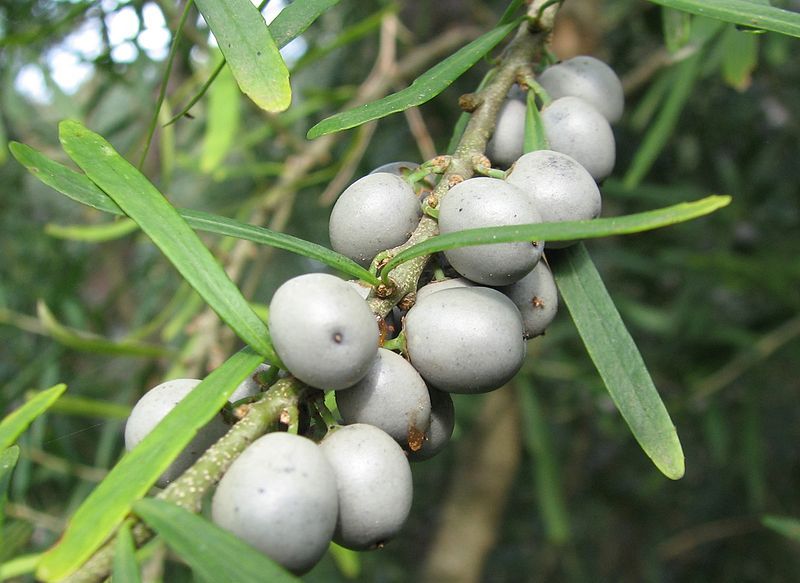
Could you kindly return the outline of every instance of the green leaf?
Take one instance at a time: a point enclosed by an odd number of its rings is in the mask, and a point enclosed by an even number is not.
[[[95,488],[76,511],[58,543],[46,553],[37,570],[37,577],[45,581],[59,581],[73,572],[104,542],[129,512],[134,501],[144,496],[173,460],[193,438],[197,432],[215,416],[226,402],[228,396],[263,360],[261,355],[246,347],[216,369],[196,387],[131,451],[124,455],[103,481]]]
[[[186,562],[199,577],[207,581],[227,581],[239,583],[261,583],[267,581],[271,583],[300,582],[298,578],[289,573],[265,555],[216,525],[176,505],[157,499],[142,499],[134,505],[134,512],[161,536],[168,546]]]
[[[121,420],[126,419],[130,414],[131,410],[130,406],[117,403],[80,396],[64,395],[52,405],[51,411],[62,414],[96,418],[101,419],[117,419]]]
[[[671,73],[672,77],[671,87],[666,99],[657,116],[637,150],[623,179],[623,185],[631,190],[640,184],[671,137],[680,115],[694,88],[703,60],[703,53],[699,52],[679,63]]]
[[[65,326],[58,321],[44,302],[40,300],[37,304],[37,312],[40,322],[53,339],[65,346],[81,351],[94,353],[125,356],[158,357],[169,355],[171,351],[166,347],[135,341],[121,341],[117,342],[89,333],[72,329]]]
[[[43,414],[61,396],[68,386],[64,384],[59,384],[36,394],[19,408],[8,415],[0,421],[0,451],[13,444],[16,440],[36,418]]]
[[[795,518],[770,515],[764,515],[762,518],[762,524],[767,527],[795,541],[800,542],[800,520]]]
[[[548,256],[560,292],[590,357],[594,363],[613,401],[642,448],[661,472],[670,479],[680,479],[684,474],[684,456],[674,425],[654,385],[636,345],[625,326],[596,269],[584,245],[579,243]]]
[[[90,225],[67,225],[47,224],[44,229],[45,233],[56,238],[93,243],[105,242],[118,239],[138,230],[138,225],[132,220],[127,218],[109,223]]]
[[[200,162],[200,170],[204,173],[211,173],[224,161],[238,137],[241,107],[240,95],[234,78],[229,68],[222,70],[217,81],[209,92],[207,119],[203,144],[203,150]]]
[[[692,22],[691,14],[665,7],[662,7],[661,13],[664,42],[667,49],[670,53],[675,53],[686,45],[690,41]]]
[[[328,551],[336,565],[340,573],[347,579],[352,580],[358,578],[361,573],[361,558],[359,552],[343,547],[331,541]]]
[[[759,40],[758,36],[737,30],[735,27],[729,27],[723,34],[720,40],[722,56],[722,74],[726,83],[739,91],[744,91],[750,86],[753,72],[758,64],[758,54]]]
[[[587,220],[529,224],[479,228],[466,230],[433,237],[406,249],[395,256],[382,268],[381,277],[385,279],[392,270],[400,264],[411,259],[436,252],[467,246],[496,243],[532,241],[564,241],[636,233],[676,224],[706,215],[729,204],[732,197],[725,195],[712,195],[697,201],[681,203],[660,209],[623,216]]]
[[[35,570],[38,563],[42,557],[42,553],[36,553],[19,556],[0,565],[0,581],[3,581],[31,573]]]
[[[220,216],[202,212],[182,209],[177,209],[178,213],[195,229],[243,239],[285,250],[317,260],[344,273],[375,285],[379,282],[375,276],[352,260],[325,247],[298,238],[261,227],[246,224]],[[14,157],[45,184],[79,203],[87,205],[102,211],[120,215],[124,214],[117,204],[86,176],[48,158],[36,150],[24,144],[14,142],[9,146]]]
[[[117,532],[112,572],[112,579],[113,583],[140,583],[141,580],[138,566],[135,555],[135,547],[130,528],[130,521],[125,521],[121,526]]]
[[[329,117],[312,127],[306,136],[310,139],[351,128],[425,103],[440,93],[504,39],[517,25],[519,19],[514,22],[500,26],[476,39],[420,76],[407,88],[378,100]]]
[[[526,153],[540,150],[549,149],[549,144],[544,129],[539,110],[536,103],[536,96],[534,92],[530,90],[527,93],[524,138],[523,148]]]
[[[0,548],[5,548],[4,539],[5,534],[3,530],[5,513],[5,505],[7,501],[7,497],[13,471],[19,458],[20,450],[18,446],[14,445],[5,449],[0,449]]]
[[[651,2],[664,6],[740,25],[784,34],[800,38],[800,13],[790,11],[745,0],[650,0]]]
[[[288,108],[291,102],[291,90],[288,70],[262,16],[250,0],[195,0],[196,5],[208,24],[241,90],[257,105],[264,110],[272,112],[282,111]]]
[[[270,342],[268,328],[253,312],[239,290],[210,252],[162,194],[153,186],[141,172],[119,155],[103,137],[89,130],[76,121],[68,120],[59,123],[59,133],[63,148],[93,182],[109,195],[129,217],[133,219],[161,250],[186,280],[221,318],[235,331],[240,338],[272,362],[280,362]]]

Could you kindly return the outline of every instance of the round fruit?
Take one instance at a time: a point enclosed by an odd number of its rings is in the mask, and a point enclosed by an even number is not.
[[[415,229],[421,216],[421,209],[418,197],[411,186],[402,178],[394,174],[380,172],[362,177],[346,189],[341,195],[332,209],[329,225],[330,242],[334,250],[353,259],[362,265],[368,266],[377,253],[404,243]]]
[[[202,381],[194,379],[174,379],[160,384],[145,393],[134,406],[126,423],[124,435],[126,450],[130,451],[144,439],[173,408]],[[173,481],[185,471],[213,444],[226,433],[229,428],[219,413],[206,425],[200,429],[191,441],[157,480],[156,485],[163,488]]]
[[[618,122],[622,115],[624,107],[623,87],[620,80],[612,68],[603,62],[591,56],[578,56],[547,68],[539,76],[537,80],[553,99],[569,96],[579,97],[594,107],[612,123]]]
[[[397,162],[392,162],[384,164],[373,170],[368,174],[387,173],[402,177],[418,169],[419,165],[418,163],[405,161],[399,161]]]
[[[432,293],[456,287],[474,287],[475,283],[463,277],[452,278],[430,282],[417,290],[416,295],[416,303]]]
[[[292,374],[309,385],[322,389],[341,389],[354,385],[366,375],[377,353],[379,333],[377,323],[367,304],[347,282],[329,274],[313,273],[292,278],[279,287],[272,299],[269,315],[269,327],[276,352]]]
[[[511,299],[520,311],[523,320],[525,337],[529,339],[542,334],[555,317],[558,305],[558,295],[555,281],[549,268],[545,261],[540,261],[531,273],[516,283],[499,289]]]
[[[334,471],[338,488],[339,512],[334,541],[341,545],[354,550],[364,550],[380,547],[400,531],[410,511],[413,493],[411,470],[405,454],[398,444],[387,434],[374,426],[365,424],[354,424],[335,429],[325,436],[320,445]]]
[[[336,525],[338,506],[338,496],[334,472],[318,445],[309,439],[292,434],[275,432],[255,440],[232,464],[219,483],[212,501],[212,519],[216,524],[229,531],[294,573],[301,574],[312,568],[322,557],[328,548]]]
[[[540,150],[525,154],[517,161],[506,180],[530,196],[534,204],[545,222],[552,222],[597,219],[601,210],[601,195],[596,183],[588,171],[570,156],[550,150]],[[560,242],[548,241],[548,247],[565,247],[570,242]]]
[[[411,462],[423,461],[435,456],[447,445],[452,435],[455,424],[455,412],[452,398],[449,393],[430,388],[431,412],[430,426],[420,450],[409,452],[408,457]]]
[[[271,365],[267,363],[263,363],[257,367],[255,371],[250,375],[241,383],[237,387],[227,400],[232,403],[248,397],[252,397],[263,391],[265,387],[262,386],[258,379],[260,375],[266,374],[270,370]]]
[[[547,107],[543,109],[541,116],[544,129],[551,149],[569,155],[585,168],[596,181],[601,181],[612,172],[615,161],[615,142],[612,130],[606,118],[588,103],[577,97],[568,96],[555,100]]]
[[[437,388],[452,393],[481,393],[499,388],[513,377],[522,365],[525,354],[522,318],[512,301],[497,290],[481,287],[447,289],[431,294],[415,304],[406,315],[405,330],[409,360],[425,380]]]
[[[487,145],[486,154],[495,166],[506,168],[513,164],[515,160],[521,156],[523,152],[526,106],[524,101],[517,99],[506,99],[500,109],[493,134]]]
[[[387,433],[403,447],[411,450],[421,445],[421,441],[430,424],[431,402],[426,384],[414,368],[401,356],[391,351],[381,348],[370,370],[364,378],[352,387],[337,393],[336,399],[339,410],[346,424],[364,423],[376,426]]]
[[[541,216],[528,196],[518,188],[502,180],[486,177],[479,177],[463,181],[452,188],[442,200],[439,211],[439,227],[442,234],[480,227],[500,226],[541,222]],[[487,285],[506,285],[518,280],[528,273],[540,259],[543,249],[543,243],[520,242],[516,243],[499,243],[458,248],[445,251],[445,256],[456,271],[470,280]]]

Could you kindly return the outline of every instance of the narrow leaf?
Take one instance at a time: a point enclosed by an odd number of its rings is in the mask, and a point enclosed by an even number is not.
[[[331,541],[328,551],[339,571],[345,578],[350,580],[358,578],[361,573],[361,557],[359,552],[343,547]]]
[[[19,458],[20,450],[18,446],[14,445],[3,450],[0,450],[0,549],[5,548],[3,526],[5,514],[5,505],[7,501],[7,497],[13,471]]]
[[[239,290],[210,252],[162,194],[153,186],[141,172],[119,155],[104,138],[74,121],[69,120],[59,123],[60,140],[65,151],[84,171],[90,180],[104,191],[132,218],[163,252],[185,279],[209,305],[237,334],[240,338],[272,362],[279,361],[271,345],[267,327],[253,312]]]
[[[226,402],[228,395],[262,362],[263,357],[246,347],[215,370],[186,396],[134,449],[126,454],[84,501],[73,516],[59,542],[46,553],[37,571],[37,577],[45,581],[59,581],[73,572],[104,542],[129,512],[134,501],[144,496],[157,479],[203,426],[215,416]]]
[[[800,37],[800,13],[790,11],[745,0],[650,0],[651,2],[664,6],[744,26],[777,32],[796,37]]]
[[[306,136],[310,139],[351,128],[425,103],[439,94],[499,43],[517,26],[519,19],[513,22],[497,27],[473,41],[417,78],[409,87],[381,99],[329,117],[312,127]]]
[[[288,70],[262,16],[250,0],[195,0],[196,5],[208,24],[240,88],[256,105],[267,111],[275,112],[287,109],[291,101],[291,90]]]
[[[32,554],[28,554],[16,557],[0,565],[0,581],[3,581],[31,573],[33,573],[42,555],[41,553],[36,553]]]
[[[162,538],[194,571],[201,578],[207,581],[228,581],[240,583],[260,583],[267,581],[272,583],[299,582],[300,580],[286,571],[265,555],[216,525],[180,507],[165,501],[150,498],[141,500],[134,505],[134,512],[159,534]]]
[[[203,150],[200,162],[200,170],[207,174],[215,170],[225,159],[238,138],[241,107],[240,93],[230,69],[224,69],[209,93],[207,118],[203,143]]]
[[[381,276],[385,278],[395,267],[408,260],[432,253],[461,247],[485,244],[530,241],[562,241],[637,233],[683,222],[703,216],[728,205],[732,197],[725,195],[713,195],[697,201],[682,203],[660,209],[623,216],[587,220],[529,224],[478,228],[436,236],[408,248],[394,256],[382,269]]]
[[[526,110],[523,148],[526,153],[540,150],[549,149],[549,144],[544,129],[539,110],[535,100],[535,93],[529,90],[527,93],[526,104]]]
[[[90,225],[65,225],[49,224],[45,226],[45,233],[56,238],[93,243],[105,242],[118,239],[138,230],[138,225],[132,220],[127,218],[109,223]]]
[[[674,53],[681,49],[689,42],[691,34],[692,16],[688,13],[665,7],[662,7],[661,13],[664,42],[667,49],[670,53]]]
[[[20,407],[8,415],[0,421],[0,451],[13,444],[16,440],[36,418],[45,413],[67,388],[66,384],[59,384],[36,394]]]
[[[250,225],[209,213],[182,209],[176,209],[192,228],[223,235],[244,239],[285,250],[317,260],[342,272],[376,285],[379,281],[367,270],[352,260],[325,247],[288,235],[257,226]],[[120,215],[124,213],[115,202],[86,176],[48,158],[36,150],[24,144],[14,142],[9,148],[16,159],[45,184],[79,203],[87,205],[102,211]]]
[[[64,395],[51,406],[51,411],[63,414],[70,415],[103,419],[117,419],[121,420],[126,419],[130,414],[131,410],[130,406],[117,403],[80,396]]]
[[[549,255],[557,285],[590,357],[594,363],[613,401],[644,451],[663,474],[671,479],[679,479],[685,474],[684,458],[680,442],[671,419],[655,387],[636,345],[625,326],[596,269],[584,245],[580,243]]]
[[[135,547],[130,528],[130,521],[125,521],[121,526],[117,532],[112,572],[112,579],[113,583],[140,583],[141,580],[138,566],[135,555]]]
[[[37,312],[40,322],[53,339],[65,346],[81,351],[93,353],[125,356],[160,357],[169,355],[171,351],[166,347],[135,341],[123,341],[115,342],[99,336],[82,331],[75,330],[64,325],[58,321],[44,302],[40,300],[37,304]]]
[[[744,91],[750,86],[753,72],[758,64],[758,52],[759,40],[758,36],[737,30],[735,27],[730,27],[723,34],[721,38],[722,62],[722,74],[726,83],[739,91]]]
[[[767,527],[797,542],[800,542],[800,520],[796,518],[770,515],[764,515],[762,518],[762,524]]]

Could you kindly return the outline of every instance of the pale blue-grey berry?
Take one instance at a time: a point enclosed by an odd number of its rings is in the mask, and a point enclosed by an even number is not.
[[[452,399],[449,393],[432,388],[429,391],[431,403],[431,417],[430,426],[426,434],[421,448],[416,451],[409,452],[408,456],[410,461],[414,462],[427,460],[436,455],[449,443],[455,424],[455,411]]]
[[[539,76],[537,80],[553,99],[569,96],[579,97],[594,107],[612,123],[618,122],[622,115],[624,107],[624,97],[622,83],[614,71],[605,63],[591,56],[578,56],[547,68]]]
[[[416,301],[418,302],[432,293],[456,287],[473,287],[477,284],[470,280],[462,277],[451,278],[440,280],[432,281],[418,289],[416,293]]]
[[[545,261],[540,261],[531,273],[519,281],[509,286],[498,288],[512,300],[519,310],[522,316],[526,338],[532,338],[542,334],[555,317],[558,305],[558,297],[557,288],[551,272]]]
[[[511,98],[505,100],[498,114],[495,128],[487,145],[486,154],[495,167],[507,168],[522,155],[523,151],[525,124],[526,104],[524,100]]]

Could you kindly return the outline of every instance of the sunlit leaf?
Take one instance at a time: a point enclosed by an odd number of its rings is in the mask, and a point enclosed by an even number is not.
[[[206,126],[203,143],[203,150],[200,162],[200,170],[205,173],[211,173],[224,161],[239,136],[239,127],[241,108],[240,94],[230,68],[225,68],[220,74],[218,79],[209,92]]]
[[[496,28],[473,41],[417,78],[409,87],[378,100],[338,114],[325,119],[311,128],[306,136],[310,139],[351,128],[425,103],[439,94],[500,42],[517,26],[518,20]]]
[[[732,197],[725,195],[713,195],[697,201],[678,204],[660,209],[623,216],[587,220],[477,228],[435,236],[402,251],[392,258],[383,268],[381,272],[382,277],[388,274],[400,264],[411,259],[436,252],[467,246],[486,244],[531,241],[564,241],[636,233],[663,227],[694,219],[710,213],[729,204]]]
[[[746,0],[650,0],[651,2],[664,6],[736,24],[784,34],[800,38],[800,13],[786,10]]]
[[[768,515],[764,515],[762,518],[762,524],[786,537],[798,542],[800,542],[800,519],[791,517]]]
[[[132,220],[126,218],[114,222],[89,225],[67,225],[47,224],[44,230],[46,234],[57,238],[94,243],[105,242],[118,239],[138,230],[138,225]]]
[[[534,91],[528,90],[526,100],[526,110],[523,148],[524,152],[531,152],[550,148],[544,129],[539,110],[536,103]]]
[[[35,553],[18,556],[5,562],[0,565],[0,581],[4,581],[34,572],[42,556],[42,553]]]
[[[240,338],[272,362],[280,361],[272,348],[266,325],[253,313],[245,299],[219,263],[168,201],[142,173],[116,152],[104,138],[74,120],[60,122],[59,133],[64,150],[86,174],[88,178],[109,195],[126,214],[136,222],[173,264],[183,277],[209,305],[237,334]]]
[[[284,111],[291,103],[291,90],[288,70],[262,16],[250,0],[195,0],[196,5],[208,24],[241,90],[257,105],[267,111]]]
[[[227,581],[239,583],[287,583],[300,581],[262,553],[216,525],[176,505],[157,499],[144,499],[134,504],[134,512],[142,518],[204,581]]]
[[[112,579],[113,583],[140,583],[141,579],[138,566],[135,555],[135,548],[130,528],[130,521],[126,521],[121,526],[117,532],[115,546],[115,551],[112,572]]]
[[[639,351],[624,324],[584,245],[580,243],[548,255],[558,288],[589,355],[594,363],[613,401],[644,451],[663,474],[671,479],[680,479],[685,472],[683,451],[673,423],[656,389]]]
[[[20,407],[0,420],[0,451],[13,444],[16,440],[36,418],[45,413],[67,388],[66,384],[59,384],[36,394]]]
[[[134,501],[144,496],[173,460],[194,437],[197,431],[205,425],[217,414],[233,391],[264,359],[247,346],[216,369],[175,406],[172,410],[134,449],[126,454],[84,501],[74,514],[59,542],[45,554],[37,570],[37,577],[45,581],[59,581],[74,571],[102,544],[129,512]]]

